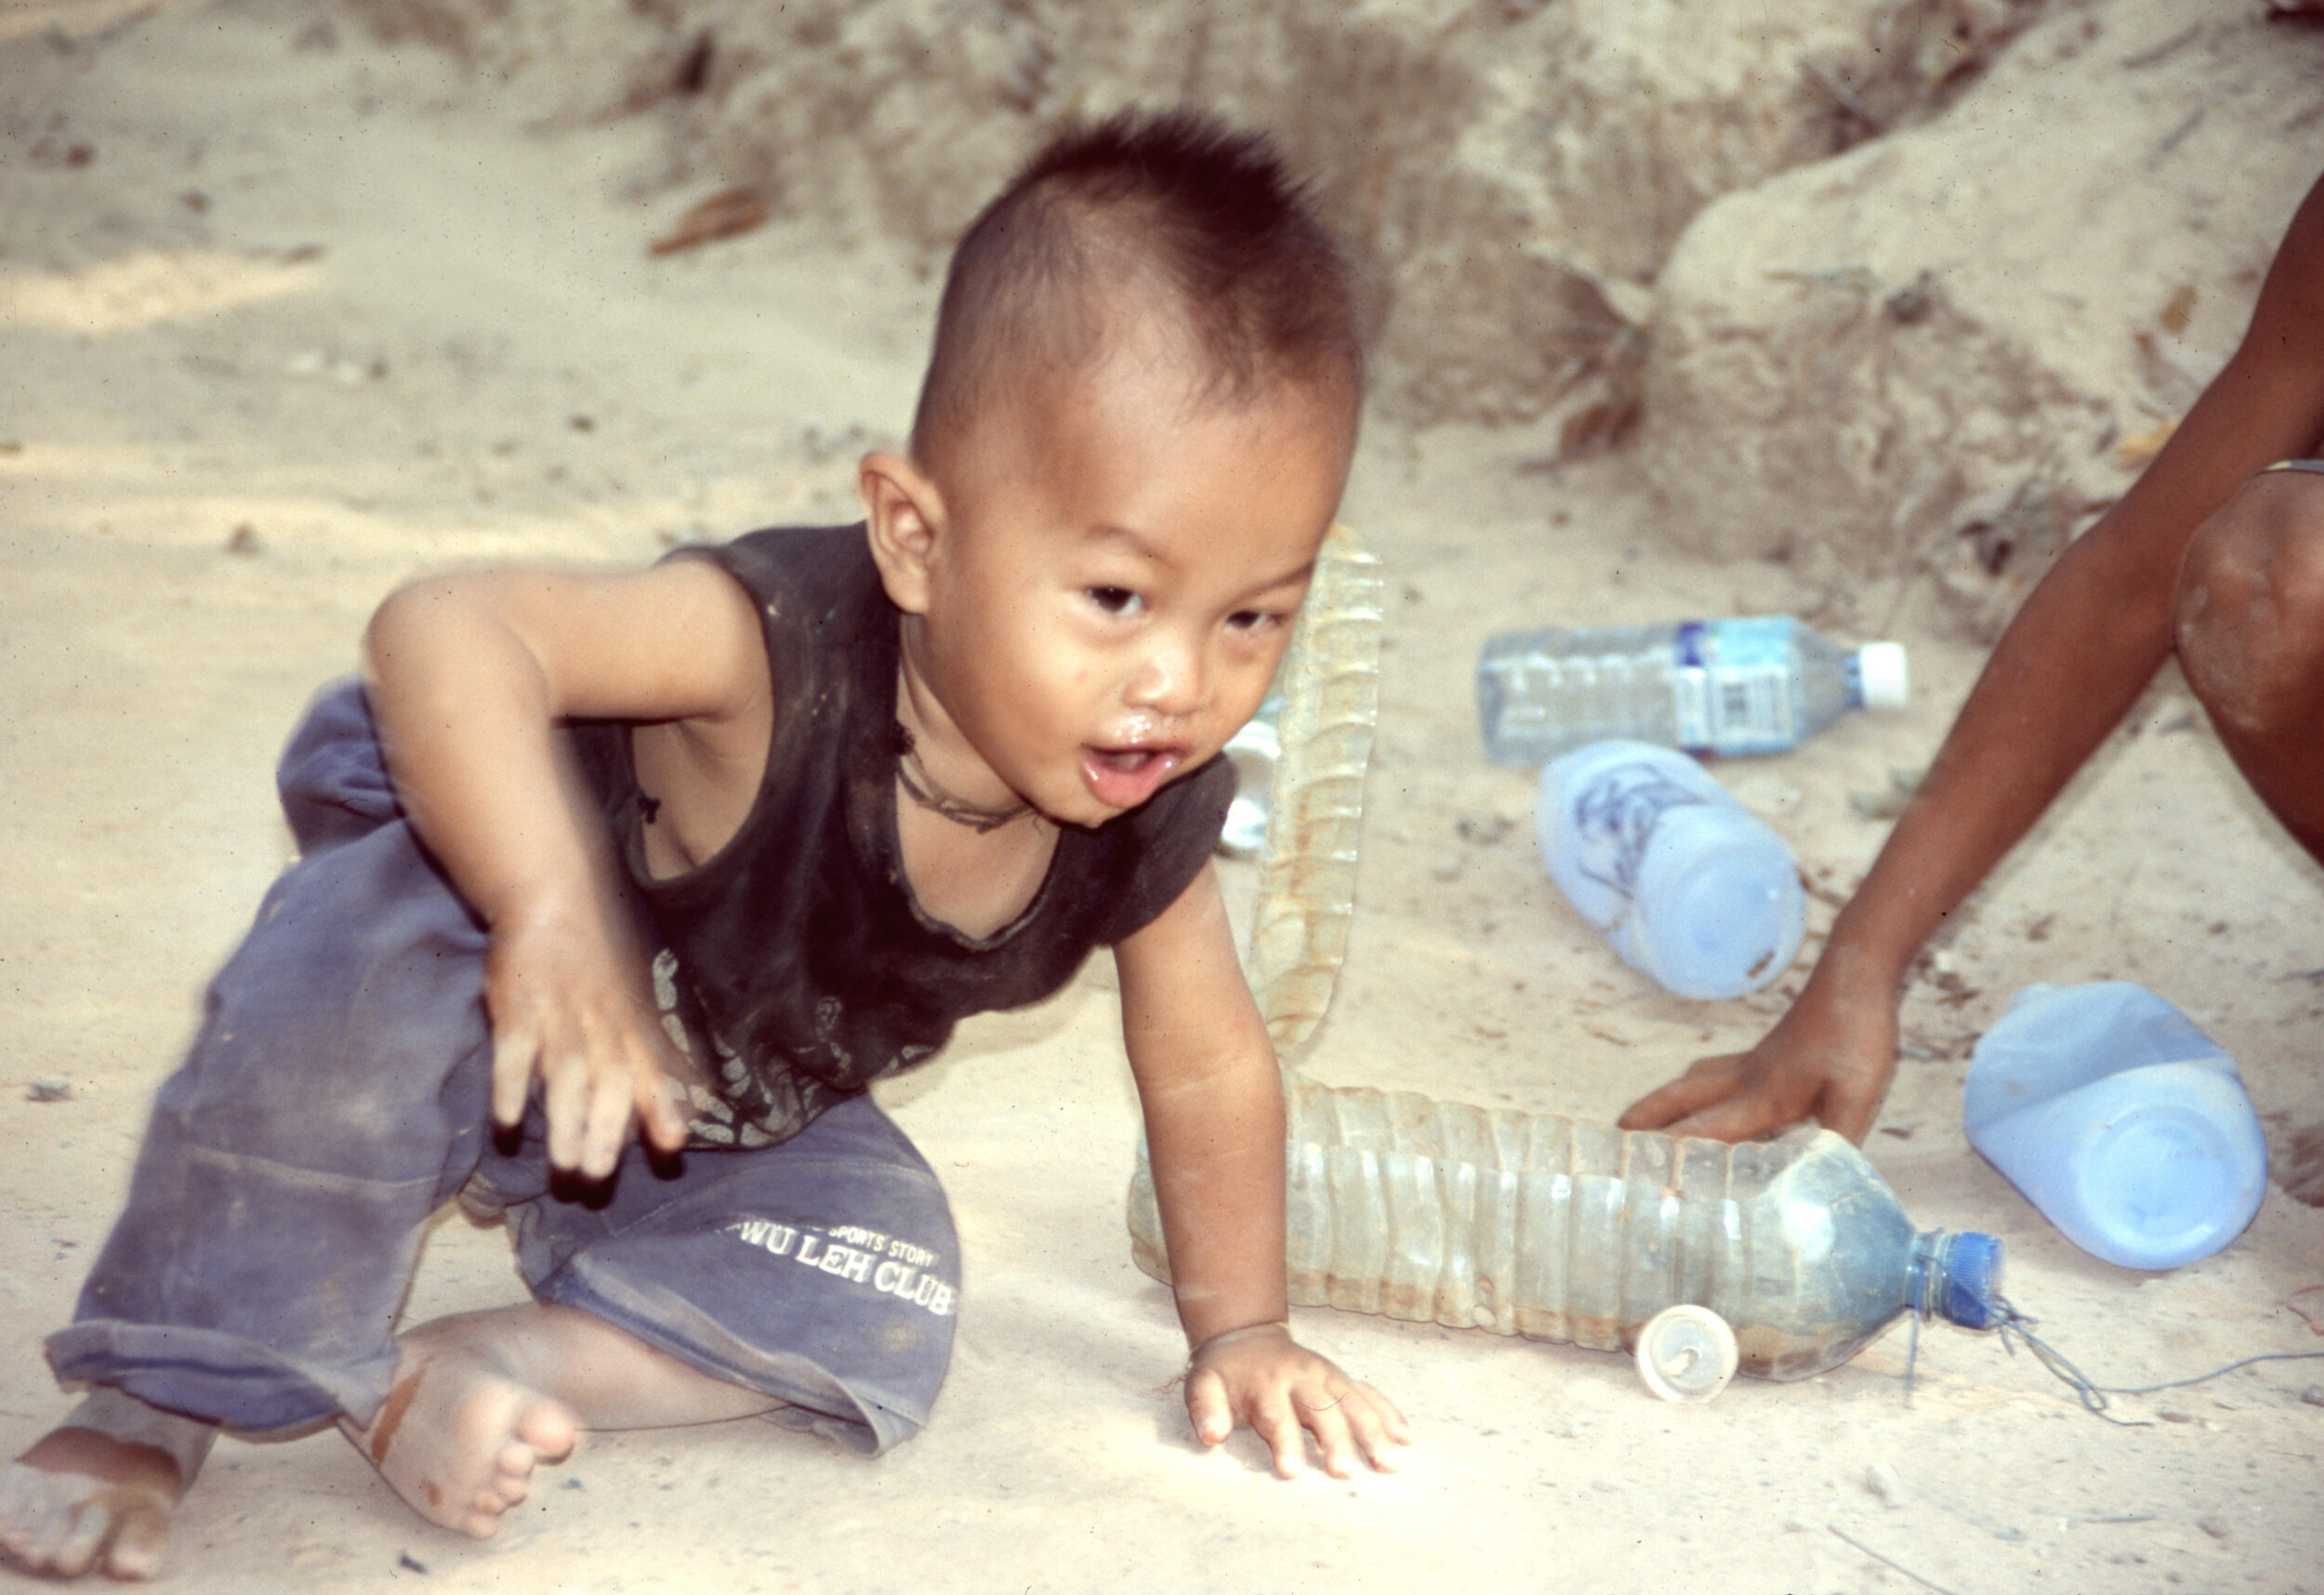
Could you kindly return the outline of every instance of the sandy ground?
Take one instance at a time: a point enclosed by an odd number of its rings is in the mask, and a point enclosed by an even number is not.
[[[643,248],[693,196],[644,191],[648,135],[637,126],[541,130],[425,53],[393,54],[284,5],[178,11],[67,47],[39,29],[0,29],[0,1443],[15,1450],[62,1412],[38,1339],[61,1321],[119,1199],[149,1095],[191,1031],[200,987],[288,852],[269,782],[273,751],[313,687],[348,667],[367,610],[409,573],[482,559],[643,562],[673,541],[848,512],[852,455],[907,415],[931,293],[899,264],[777,229],[658,261]],[[1996,1340],[1933,1325],[1908,1405],[1902,1333],[1806,1384],[1741,1382],[1708,1407],[1657,1404],[1621,1357],[1319,1311],[1301,1333],[1399,1399],[1421,1434],[1401,1476],[1274,1483],[1248,1437],[1201,1453],[1169,1383],[1183,1353],[1163,1292],[1130,1269],[1120,1218],[1135,1122],[1103,961],[1050,1006],[971,1024],[940,1062],[883,1094],[948,1180],[969,1254],[957,1361],[929,1431],[878,1464],[758,1424],[595,1438],[483,1547],[416,1521],[337,1436],[222,1447],[180,1519],[172,1583],[182,1588],[553,1590],[1518,1588],[2324,1590],[2324,1363],[2278,1363],[2118,1408],[2146,1427],[2111,1428]],[[1348,508],[1388,562],[1391,623],[1353,956],[1309,1068],[1319,1076],[1603,1118],[1700,1052],[1749,1041],[1797,981],[1739,1004],[1689,1005],[1649,989],[1580,927],[1531,857],[1528,783],[1481,760],[1468,674],[1486,634],[1527,622],[1816,607],[1788,570],[1667,561],[1617,466],[1545,469],[1538,437],[1374,430]],[[2324,1216],[2272,1192],[2251,1232],[2220,1256],[2165,1276],[2121,1272],[2073,1250],[1963,1143],[1957,1106],[1968,1044],[2020,984],[2112,974],[2154,984],[2232,1048],[2273,1127],[2324,1120],[2324,882],[2241,793],[2185,695],[2165,683],[1926,968],[1906,1008],[1908,1058],[1868,1150],[1921,1223],[2002,1235],[2015,1298],[2102,1381],[2145,1385],[2265,1351],[2324,1350],[2291,1306],[2324,1309]],[[1796,756],[1723,770],[1832,893],[1852,886],[1882,836],[1847,802],[1926,760],[1977,660],[1921,628],[1924,599],[1908,588],[1849,594],[1832,613],[1913,645],[1913,706],[1839,727]],[[509,1300],[519,1289],[499,1234],[449,1221],[430,1246],[413,1313]],[[29,1100],[39,1076],[69,1079],[69,1101]]]

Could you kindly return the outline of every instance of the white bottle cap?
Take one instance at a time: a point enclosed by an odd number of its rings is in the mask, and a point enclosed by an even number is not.
[[[1730,1325],[1715,1312],[1698,1305],[1684,1304],[1668,1308],[1649,1320],[1640,1332],[1634,1355],[1641,1377],[1654,1393],[1667,1402],[1697,1404],[1710,1401],[1724,1390],[1738,1367],[1738,1345]]]
[[[1858,679],[1863,704],[1868,708],[1892,708],[1904,706],[1908,697],[1908,674],[1906,650],[1900,642],[1880,641],[1864,644],[1857,652]]]

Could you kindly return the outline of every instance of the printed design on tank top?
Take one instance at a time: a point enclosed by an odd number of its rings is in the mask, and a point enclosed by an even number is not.
[[[679,1052],[714,1083],[684,1082],[690,1145],[713,1148],[756,1148],[790,1139],[844,1093],[815,1078],[786,1068],[756,1068],[708,1024],[702,1003],[686,980],[674,951],[658,949],[651,964],[654,995],[664,1031]],[[853,1059],[839,1040],[846,1012],[838,996],[825,994],[813,1010],[817,1046],[831,1061],[844,1069]],[[933,1049],[920,1044],[905,1044],[881,1074],[892,1074],[930,1056]]]

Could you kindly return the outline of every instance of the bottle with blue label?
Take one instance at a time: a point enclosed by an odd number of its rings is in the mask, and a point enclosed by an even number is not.
[[[2070,1241],[2096,1256],[2126,1268],[2172,1269],[2217,1252],[2249,1226],[2265,1194],[2268,1164],[2264,1134],[2233,1061],[2170,1001],[2129,982],[2100,982],[2070,986],[2028,986],[1975,1046],[1964,1093],[1963,1118],[1969,1139]]]
[[[1805,898],[1793,856],[1785,842],[1684,753],[1639,742],[1613,740],[1575,750],[1552,761],[1542,772],[1536,824],[1542,858],[1552,878],[1585,918],[1604,932],[1624,960],[1679,995],[1703,999],[1735,997],[1770,983],[1790,965],[1804,933]]]
[[[1637,740],[1697,753],[1724,756],[1784,752],[1855,707],[1899,707],[1908,696],[1906,652],[1898,642],[1871,642],[1851,651],[1830,642],[1790,616],[1686,621],[1658,626],[1540,629],[1496,636],[1486,646],[1478,666],[1479,705],[1486,750],[1496,763],[1537,767],[1578,746],[1610,738]]]

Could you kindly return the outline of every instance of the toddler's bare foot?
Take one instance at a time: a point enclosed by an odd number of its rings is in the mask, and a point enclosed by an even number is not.
[[[14,1464],[0,1471],[0,1546],[16,1563],[32,1572],[76,1577],[97,1567],[114,1578],[152,1578],[158,1570],[174,1509],[199,1471],[217,1433],[215,1426],[152,1408],[118,1391],[100,1388]]]
[[[572,1451],[578,1431],[574,1417],[563,1405],[520,1380],[496,1353],[490,1329],[495,1314],[479,1312],[439,1320],[403,1337],[402,1359],[392,1391],[370,1426],[342,1422],[342,1428],[403,1498],[421,1515],[439,1524],[482,1539],[494,1534],[504,1513],[526,1498],[528,1482],[537,1463],[561,1461]]]

